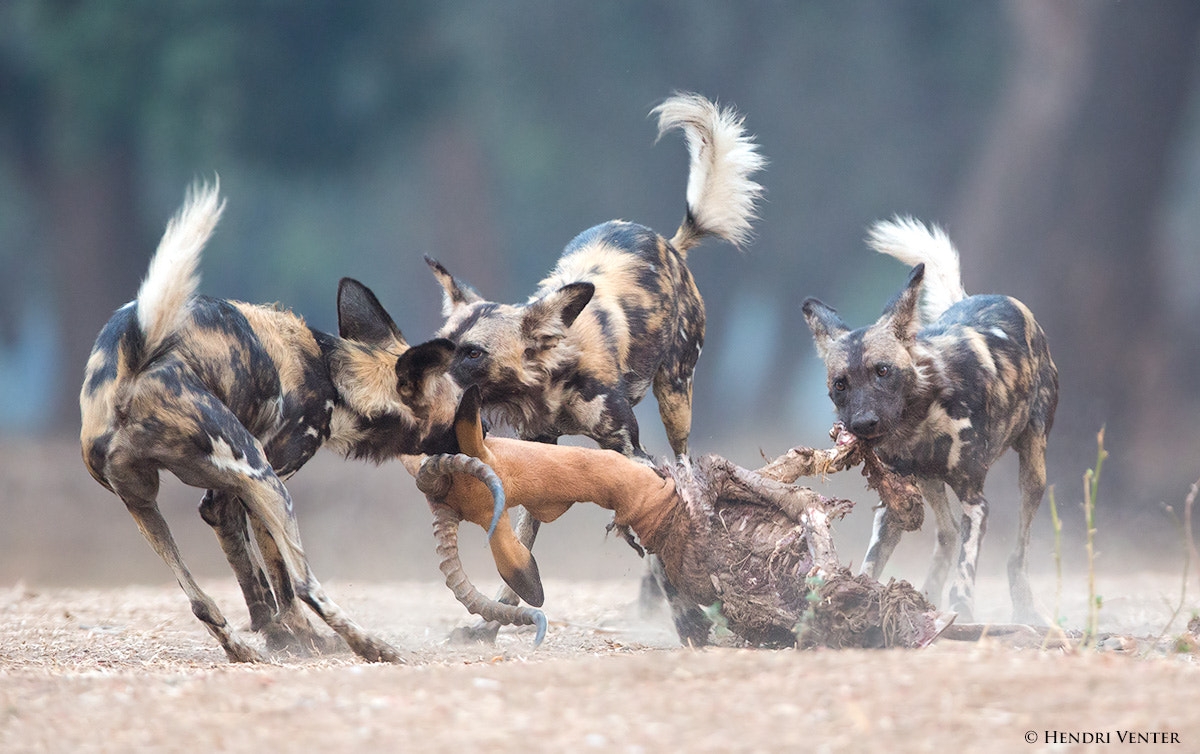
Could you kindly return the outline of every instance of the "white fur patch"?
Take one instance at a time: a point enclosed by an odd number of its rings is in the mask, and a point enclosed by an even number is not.
[[[574,401],[572,407],[575,414],[586,427],[593,428],[597,426],[603,417],[605,412],[605,398],[602,394],[586,401],[582,400]]]
[[[222,471],[230,471],[239,475],[254,479],[260,479],[264,477],[264,470],[250,463],[248,459],[235,456],[233,449],[224,438],[216,438],[209,436],[213,446],[209,459],[213,466]]]
[[[187,314],[187,305],[199,286],[198,267],[202,251],[221,217],[225,204],[219,197],[219,181],[210,185],[198,183],[189,189],[183,206],[169,222],[137,295],[139,326],[144,334],[147,351],[152,351],[181,326]]]
[[[922,286],[923,295],[921,309],[922,323],[927,324],[935,320],[953,304],[965,298],[967,294],[962,285],[958,252],[943,229],[935,225],[927,226],[915,218],[897,216],[891,220],[878,222],[869,231],[867,242],[877,252],[889,255],[910,266],[924,263],[925,271]]]
[[[667,99],[650,113],[658,116],[658,136],[677,128],[683,130],[690,157],[686,197],[688,208],[700,230],[718,235],[738,247],[750,241],[752,222],[756,215],[755,204],[764,188],[749,177],[767,164],[753,138],[745,133],[742,116],[730,108],[723,109],[698,94],[680,93]]]
[[[324,445],[332,451],[341,455],[347,455],[362,434],[357,428],[357,419],[352,413],[341,407],[337,407],[333,409],[330,421],[330,436]]]

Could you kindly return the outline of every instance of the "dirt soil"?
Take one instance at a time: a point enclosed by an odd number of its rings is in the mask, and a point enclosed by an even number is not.
[[[535,652],[530,629],[504,629],[495,647],[448,645],[447,634],[472,620],[438,580],[427,515],[416,500],[391,501],[409,479],[326,457],[292,483],[310,558],[329,595],[363,625],[407,653],[405,666],[371,665],[344,651],[321,657],[275,656],[272,665],[232,665],[188,610],[186,599],[140,537],[118,501],[85,476],[70,444],[48,449],[0,446],[0,752],[261,751],[615,751],[935,751],[939,752],[1084,751],[1121,746],[1131,735],[1176,752],[1200,751],[1200,670],[1195,653],[1173,651],[1197,599],[1190,595],[1179,618],[1167,626],[1179,597],[1181,573],[1143,558],[1118,557],[1110,539],[1096,577],[1105,639],[1099,649],[1066,648],[1022,634],[989,635],[972,641],[942,639],[923,651],[774,651],[745,648],[727,636],[703,651],[680,648],[665,614],[641,615],[635,606],[642,565],[623,543],[602,539],[603,514],[579,513],[575,528],[544,527],[538,548],[546,589],[550,633]],[[236,626],[248,623],[245,608],[213,538],[194,513],[199,494],[178,488],[164,492],[164,510],[205,587]],[[997,623],[1008,620],[1003,560],[1009,547],[1007,523],[990,526],[979,584],[981,618]],[[1079,629],[1086,621],[1086,578],[1072,555],[1059,602],[1065,626]],[[498,587],[480,535],[463,543],[469,571],[486,593]],[[1043,539],[1036,547],[1034,588],[1040,602],[1053,608],[1057,584]],[[919,583],[930,543],[926,535],[889,570]],[[846,521],[848,553],[859,554],[867,513]],[[320,499],[340,499],[340,507],[317,506]]]

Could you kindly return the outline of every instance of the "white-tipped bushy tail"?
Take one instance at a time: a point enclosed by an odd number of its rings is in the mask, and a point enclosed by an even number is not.
[[[202,251],[219,220],[226,204],[219,198],[219,180],[211,184],[196,183],[189,189],[181,208],[168,224],[137,295],[137,310],[138,322],[145,338],[144,353],[151,353],[182,325],[187,315],[187,305],[199,286],[198,267]]]
[[[673,129],[681,129],[684,133],[690,156],[689,174],[686,194],[688,215],[671,242],[683,254],[707,235],[716,235],[737,246],[745,244],[751,237],[752,223],[756,216],[756,203],[764,188],[749,177],[766,165],[766,159],[757,151],[758,147],[753,138],[745,133],[742,116],[732,109],[723,109],[698,94],[680,93],[669,98],[650,113],[658,116],[659,137]]]
[[[878,252],[887,254],[910,266],[924,263],[925,269],[922,291],[921,316],[924,323],[933,322],[953,304],[967,297],[962,284],[958,253],[945,231],[936,225],[927,226],[912,217],[896,217],[891,220],[877,222],[871,229],[867,239],[870,246]]]

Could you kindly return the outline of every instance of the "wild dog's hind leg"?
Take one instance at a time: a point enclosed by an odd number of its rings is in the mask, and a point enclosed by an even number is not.
[[[276,614],[277,606],[269,580],[252,552],[247,531],[248,523],[244,507],[239,499],[227,493],[210,489],[206,493],[199,507],[201,518],[212,527],[241,588],[251,618],[251,630],[262,631]]]
[[[355,653],[370,661],[403,662],[401,654],[387,643],[368,634],[328,597],[310,569],[302,548],[298,527],[290,497],[286,489],[267,463],[260,449],[255,453],[246,453],[246,460],[255,470],[245,477],[245,485],[239,494],[250,513],[255,526],[260,548],[268,561],[276,558],[284,565],[282,581],[289,580],[296,595],[318,614],[327,625],[344,640]],[[291,601],[279,594],[279,600],[286,612]],[[277,548],[278,554],[270,551]]]
[[[110,464],[109,480],[115,492],[121,497],[143,535],[155,551],[171,570],[189,600],[193,614],[200,620],[219,643],[231,662],[261,662],[263,658],[257,651],[240,640],[213,600],[200,589],[186,566],[170,531],[155,501],[159,483],[157,469],[145,468],[135,470],[129,467],[118,469],[119,461]]]
[[[957,573],[955,581],[950,590],[950,609],[957,613],[962,622],[972,622],[974,618],[974,598],[976,569],[982,540],[986,531],[988,503],[982,493],[981,484],[955,491],[962,504],[963,510],[961,530],[961,546]]]
[[[213,527],[228,561],[235,574],[247,603],[251,618],[251,629],[265,634],[269,650],[293,649],[325,651],[334,647],[314,630],[306,615],[301,612],[291,583],[278,552],[269,537],[259,536],[260,549],[272,576],[268,578],[251,547],[247,530],[250,523],[240,498],[225,492],[209,490],[201,503],[200,512],[205,521]]]
[[[273,650],[293,650],[305,654],[312,652],[322,653],[338,649],[337,637],[328,638],[320,634],[313,626],[296,597],[295,589],[281,554],[273,538],[258,518],[252,520],[259,549],[263,556],[278,603],[278,610],[262,630],[267,639],[267,647]]]
[[[298,597],[311,607],[357,654],[370,661],[401,661],[401,655],[387,643],[369,636],[327,597],[308,566],[302,547],[290,495],[268,462],[260,444],[222,403],[196,386],[192,386],[186,407],[179,407],[194,424],[190,436],[157,438],[159,450],[168,461],[162,462],[185,483],[202,488],[223,490],[240,499],[255,527],[260,550],[266,559],[281,562],[286,579],[272,585],[277,588],[288,581]],[[207,456],[180,453],[180,448],[194,448],[198,446],[208,448]],[[277,593],[278,601],[286,610],[289,600]]]
[[[939,479],[922,478],[918,480],[924,498],[929,504],[934,514],[936,530],[936,538],[931,561],[924,585],[923,590],[928,599],[938,605],[944,604],[944,587],[950,569],[960,549],[960,535],[958,519],[954,516],[947,495],[945,483]]]
[[[1040,624],[1042,620],[1035,609],[1028,573],[1027,552],[1029,544],[1032,523],[1046,489],[1046,469],[1045,465],[1046,435],[1031,425],[1014,445],[1019,455],[1019,482],[1022,498],[1019,516],[1016,544],[1008,562],[1008,573],[1013,610],[1014,622]]]

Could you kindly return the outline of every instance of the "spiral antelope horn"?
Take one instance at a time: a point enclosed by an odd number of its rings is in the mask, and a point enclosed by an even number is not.
[[[484,483],[494,495],[497,511],[504,512],[505,500],[502,484],[492,469],[478,459],[460,454],[434,456],[426,459],[418,472],[416,480],[418,488],[425,493],[434,516],[434,531],[440,563],[439,567],[445,577],[445,582],[457,599],[470,612],[488,621],[494,621],[503,625],[533,625],[537,628],[533,648],[540,646],[545,636],[548,624],[544,612],[535,608],[509,605],[487,598],[470,581],[461,562],[457,541],[458,527],[463,517],[443,500],[451,485],[451,474],[466,473]],[[499,518],[498,514],[492,524],[494,528]]]
[[[506,500],[502,482],[492,469],[479,459],[463,454],[441,454],[426,458],[422,463],[416,477],[416,483],[419,490],[426,494],[428,499],[443,502],[452,484],[451,476],[455,473],[465,473],[474,477],[486,485],[494,500],[492,519],[487,530],[488,539],[491,539],[506,508]]]

